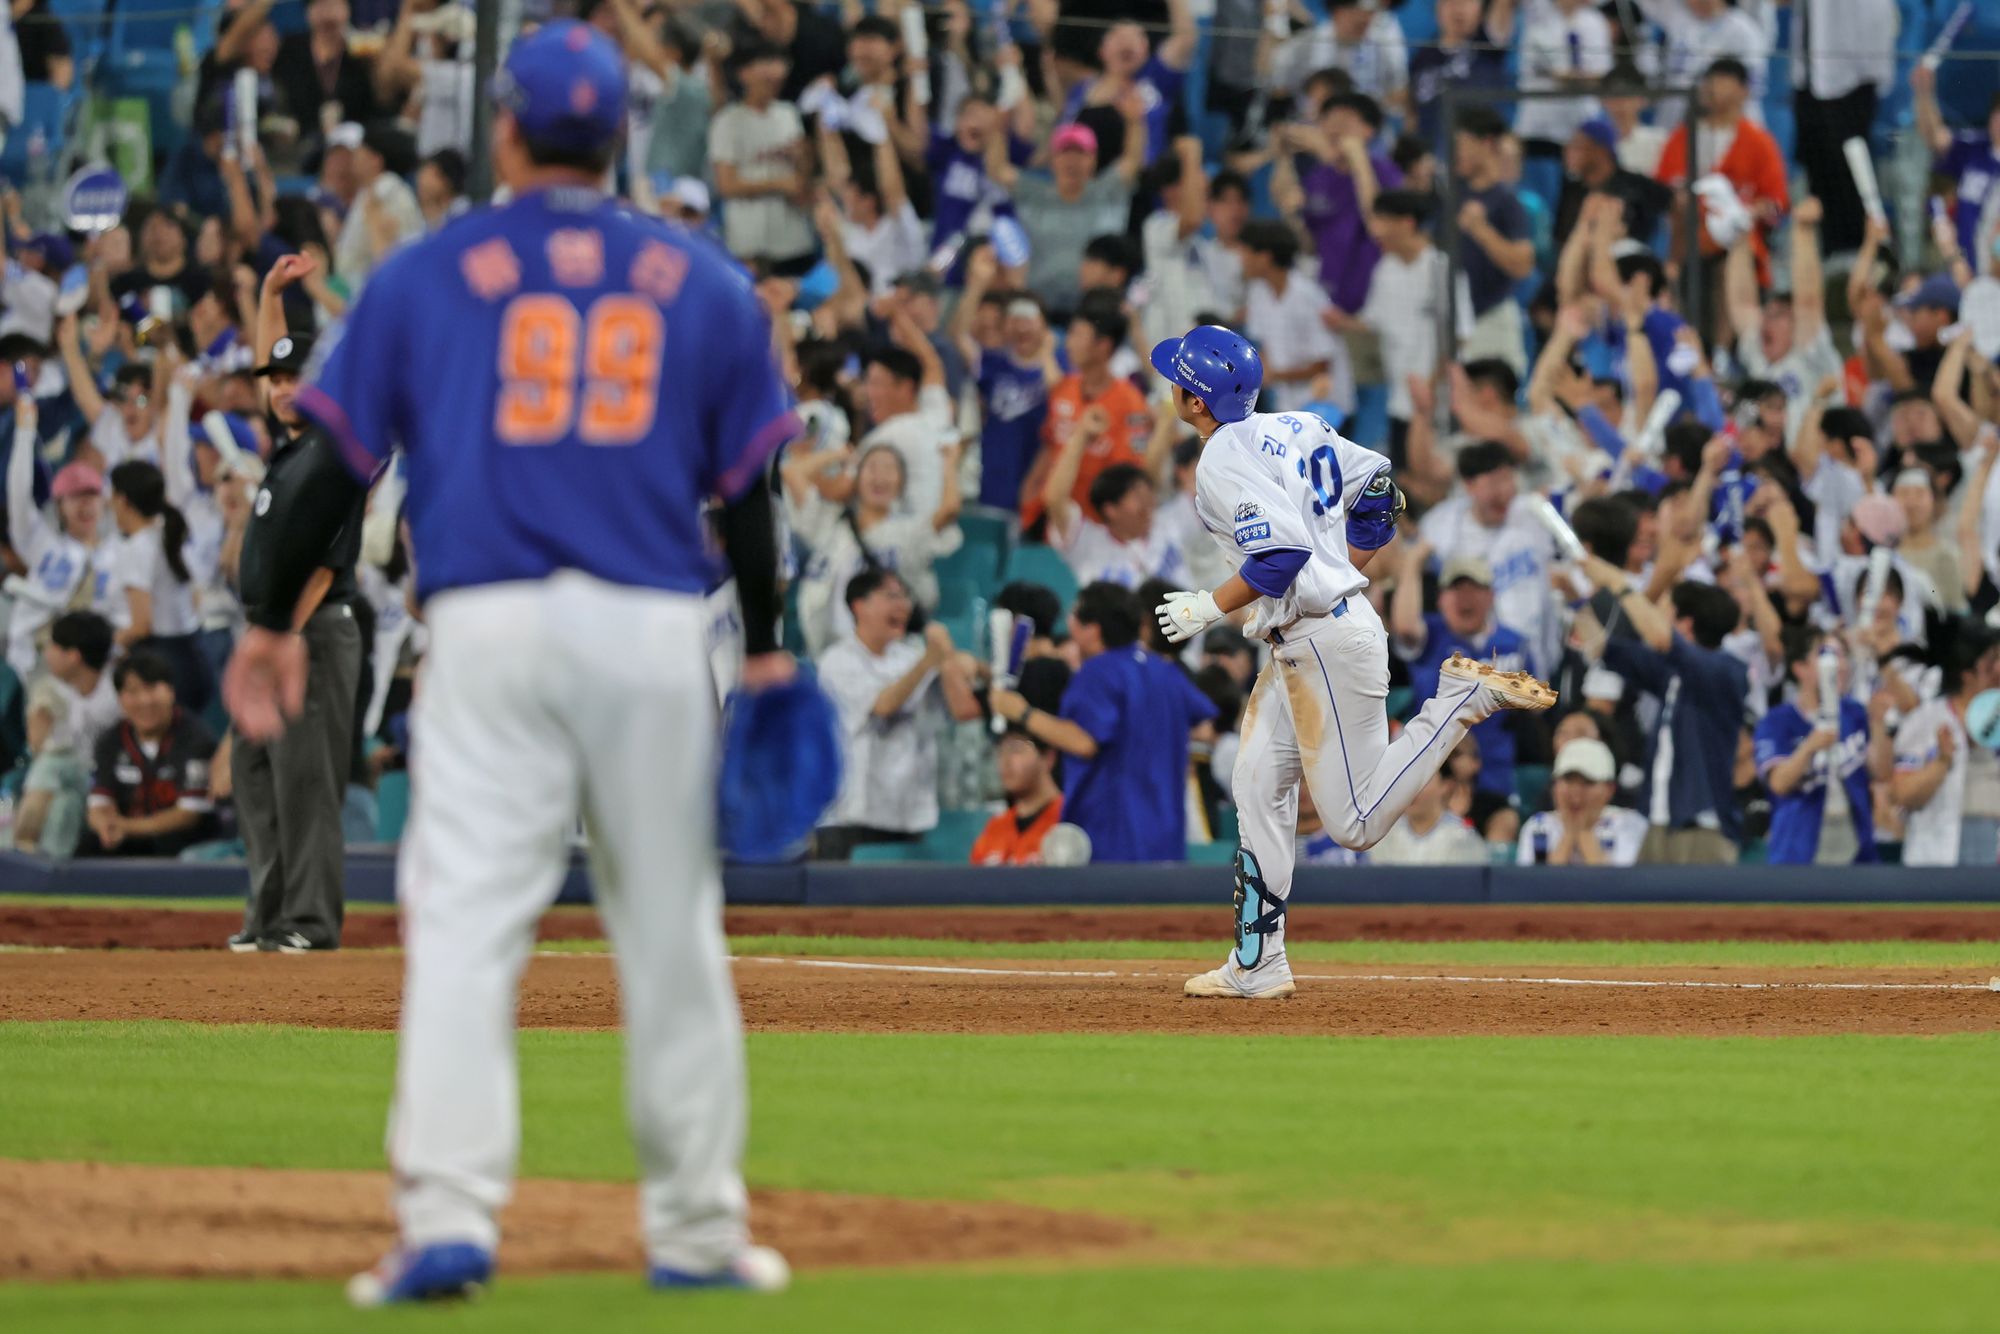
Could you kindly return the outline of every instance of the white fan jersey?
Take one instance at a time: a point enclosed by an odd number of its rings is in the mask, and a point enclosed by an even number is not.
[[[1220,427],[1206,443],[1196,469],[1196,506],[1199,518],[1237,570],[1250,557],[1266,552],[1305,551],[1309,558],[1283,596],[1258,598],[1244,633],[1261,636],[1301,618],[1328,615],[1341,600],[1363,591],[1369,581],[1349,560],[1350,522],[1356,524],[1357,545],[1380,546],[1392,535],[1394,494],[1389,459],[1344,438],[1316,414],[1304,411],[1256,415]]]

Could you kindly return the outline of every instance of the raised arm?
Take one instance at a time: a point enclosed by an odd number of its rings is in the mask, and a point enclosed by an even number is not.
[[[1420,654],[1427,638],[1423,609],[1423,572],[1433,550],[1430,544],[1406,532],[1394,590],[1390,602],[1390,633],[1401,650]]]
[[[940,533],[956,524],[962,507],[962,491],[960,481],[961,446],[955,442],[946,445],[940,452],[942,468],[939,504],[931,516],[932,531]]]
[[[1942,115],[1936,96],[1936,73],[1919,60],[1911,68],[1909,75],[1918,132],[1923,142],[1934,155],[1941,155],[1951,147],[1952,134]]]
[[[663,80],[670,82],[676,76],[677,68],[654,29],[646,20],[633,0],[608,0],[615,19],[624,52],[628,57],[645,65]]]
[[[1114,168],[1128,187],[1135,186],[1145,166],[1149,146],[1144,104],[1136,89],[1132,87],[1118,100],[1117,107],[1124,121],[1124,140],[1121,153]]]
[[[1208,181],[1203,160],[1201,140],[1197,136],[1185,135],[1175,139],[1173,147],[1180,163],[1180,181],[1178,189],[1177,213],[1179,236],[1186,238],[1200,232],[1206,223],[1209,202]]]
[[[1931,398],[1946,428],[1962,448],[1969,447],[1979,433],[1982,423],[1977,413],[1968,405],[1961,392],[1974,335],[1969,327],[1961,330],[1948,346],[1932,385]],[[1965,495],[1977,497],[1981,492],[1969,491]]]
[[[9,545],[31,565],[34,553],[46,545],[50,535],[49,526],[33,497],[33,488],[37,442],[37,406],[31,394],[21,393],[17,397],[13,435],[7,470],[7,504],[9,523]],[[0,366],[0,374],[11,373],[11,368]]]
[[[1746,233],[1729,251],[1724,263],[1724,294],[1726,311],[1733,336],[1739,340],[1755,338],[1761,326],[1762,312],[1750,234]]]
[[[900,213],[908,198],[904,175],[899,154],[892,143],[886,140],[874,146],[874,159],[877,187],[884,216],[893,219]]]
[[[87,425],[94,427],[106,405],[94,374],[83,353],[78,330],[78,315],[70,314],[59,318],[56,328],[57,340],[71,394]]]
[[[1528,406],[1531,413],[1540,415],[1560,411],[1556,393],[1556,377],[1567,366],[1569,355],[1586,331],[1588,321],[1581,309],[1573,305],[1565,305],[1558,312],[1554,326],[1534,366],[1528,389]]]
[[[217,65],[224,67],[239,64],[246,58],[251,37],[268,19],[274,0],[248,0],[226,27],[214,50]]]
[[[1169,0],[1169,33],[1154,51],[1161,63],[1174,70],[1184,72],[1192,65],[1197,48],[1199,33],[1189,0]]]
[[[1079,472],[1084,451],[1089,443],[1108,428],[1108,417],[1101,407],[1094,405],[1080,415],[1063,441],[1056,460],[1043,484],[1042,497],[1048,518],[1048,527],[1051,534],[1067,533],[1075,510],[1072,494]]]
[[[1790,457],[1801,482],[1808,481],[1817,473],[1824,451],[1823,415],[1828,405],[1840,388],[1840,377],[1830,374],[1817,386],[1802,418],[1799,429],[1790,446]]]
[[[1806,347],[1815,342],[1826,325],[1824,276],[1819,229],[1824,207],[1816,197],[1807,196],[1794,207],[1791,217],[1792,273],[1792,307],[1794,315],[1793,346]]]
[[[415,0],[403,0],[396,22],[388,38],[374,60],[373,82],[377,97],[386,106],[399,106],[421,79],[421,66],[414,56],[414,26]]]
[[[1977,593],[1990,552],[1983,549],[1984,537],[1980,499],[1985,495],[2000,447],[2000,437],[1989,427],[1982,438],[1971,447],[1970,472],[1963,494],[1967,499],[1961,504],[1957,522],[1957,532],[1962,582],[1968,599]]]

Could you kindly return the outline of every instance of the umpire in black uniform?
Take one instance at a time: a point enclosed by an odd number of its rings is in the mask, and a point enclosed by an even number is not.
[[[301,953],[338,948],[344,914],[342,809],[352,763],[356,701],[363,656],[362,636],[352,608],[366,492],[354,484],[332,443],[292,407],[312,346],[309,334],[276,336],[256,374],[264,378],[273,453],[241,545],[239,588],[249,624],[302,636],[310,665],[303,711],[276,740],[261,744],[237,736],[231,758],[238,825],[246,846],[250,881],[243,929],[228,942],[231,950]],[[285,257],[266,280],[262,304],[283,329],[279,293],[303,272],[296,257]],[[270,333],[274,324],[260,320],[261,332]]]

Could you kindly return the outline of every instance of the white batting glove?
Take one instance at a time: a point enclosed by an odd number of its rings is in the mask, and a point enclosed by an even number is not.
[[[1156,616],[1169,642],[1178,643],[1187,641],[1225,617],[1210,591],[1178,591],[1168,595],[1166,601],[1156,607]]]

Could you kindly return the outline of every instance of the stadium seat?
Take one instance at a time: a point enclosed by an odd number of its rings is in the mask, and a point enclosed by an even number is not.
[[[961,577],[955,573],[949,574],[941,568],[937,571],[940,596],[937,609],[939,617],[947,617],[964,614],[979,597],[982,590],[988,581],[976,581],[970,577]]]
[[[919,860],[919,845],[900,843],[877,843],[859,845],[852,850],[850,860],[855,863],[893,863]]]
[[[1229,842],[1191,843],[1187,846],[1187,862],[1194,865],[1215,866],[1229,865],[1233,863],[1237,845],[1233,839]]]
[[[969,568],[977,569],[980,561],[991,561],[985,573],[978,576],[984,579],[997,579],[1004,570],[1008,555],[1014,544],[1016,517],[1010,512],[989,507],[973,507],[961,512],[959,526],[964,539],[962,547],[949,560],[963,560]]]
[[[1515,774],[1515,789],[1522,811],[1533,812],[1541,808],[1551,780],[1551,770],[1548,765],[1516,765]]]
[[[1037,544],[1026,544],[1015,548],[1007,559],[1004,577],[1005,582],[1023,581],[1043,585],[1055,592],[1065,612],[1074,601],[1078,590],[1076,577],[1064,558],[1050,546]]]
[[[940,810],[937,826],[925,834],[917,845],[916,860],[963,864],[969,861],[972,845],[990,818],[990,812],[982,808]]]
[[[106,15],[103,0],[50,0],[49,13],[63,23],[72,48],[72,56],[80,77],[101,56],[106,38]]]
[[[1234,845],[1239,841],[1240,825],[1237,809],[1231,804],[1223,803],[1219,808],[1213,830],[1214,838],[1216,842]]]
[[[377,810],[377,837],[381,843],[394,843],[399,840],[408,815],[409,801],[409,778],[406,771],[390,771],[381,774],[376,788]]]
[[[44,170],[53,181],[56,177],[64,142],[66,97],[47,82],[30,82],[24,86],[23,125],[8,130],[0,155],[0,175],[18,185],[27,184],[30,170],[30,144],[39,135],[44,146]]]

